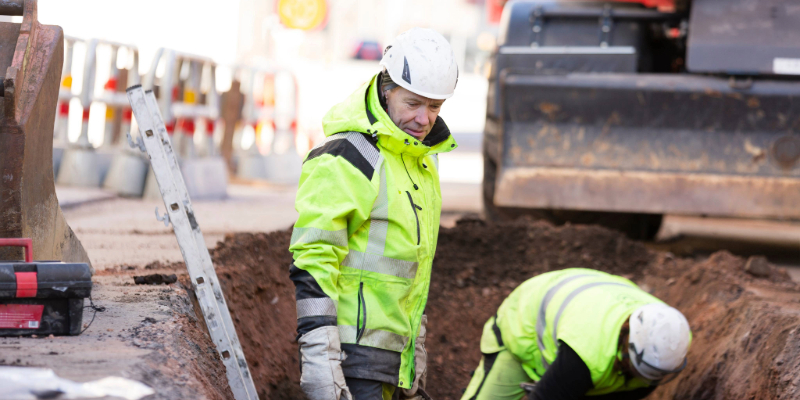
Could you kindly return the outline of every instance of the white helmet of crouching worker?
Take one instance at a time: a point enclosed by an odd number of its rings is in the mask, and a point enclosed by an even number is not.
[[[398,36],[386,50],[380,64],[389,75],[394,83],[414,93],[427,98],[440,100],[449,98],[453,95],[458,79],[458,68],[451,46],[443,36],[432,29],[412,28]]]
[[[671,380],[686,367],[687,360],[686,356],[692,339],[688,322],[683,314],[675,308],[662,304],[649,304],[639,308],[632,313],[629,322],[630,329],[629,336],[629,357],[634,367],[643,377],[654,381]]]

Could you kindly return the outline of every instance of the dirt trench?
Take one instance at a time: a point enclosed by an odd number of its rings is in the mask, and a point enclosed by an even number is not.
[[[629,277],[645,289],[680,309],[689,319],[694,335],[687,370],[674,381],[657,390],[650,399],[800,399],[800,286],[791,281],[786,272],[756,259],[746,272],[747,260],[723,251],[701,260],[678,258],[668,253],[650,251],[641,244],[614,232],[595,226],[553,226],[542,222],[524,221],[494,225],[478,220],[461,220],[453,229],[441,229],[427,309],[430,323],[427,344],[429,354],[429,391],[436,400],[453,400],[459,398],[480,358],[478,344],[483,324],[512,290],[525,279],[547,271],[571,267],[589,267]],[[261,399],[301,399],[295,330],[294,288],[288,277],[288,267],[292,260],[288,248],[291,230],[268,233],[228,235],[211,253]]]

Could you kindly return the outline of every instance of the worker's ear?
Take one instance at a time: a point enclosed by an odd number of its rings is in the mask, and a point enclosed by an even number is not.
[[[397,87],[393,87],[395,88],[385,90],[383,91],[384,97],[388,103],[390,96],[396,91],[394,90],[398,88]]]

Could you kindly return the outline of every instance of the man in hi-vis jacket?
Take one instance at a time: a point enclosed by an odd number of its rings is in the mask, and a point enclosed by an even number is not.
[[[328,112],[323,121],[326,140],[310,151],[304,161],[296,201],[299,217],[293,231],[290,248],[294,259],[290,272],[296,291],[299,342],[301,357],[301,387],[310,400],[340,400],[416,399],[425,379],[426,355],[424,348],[426,318],[424,314],[430,284],[431,268],[437,241],[441,208],[441,198],[437,154],[455,149],[456,144],[445,123],[438,115],[444,100],[452,96],[458,79],[458,69],[450,44],[434,30],[414,28],[402,34],[386,49],[381,64],[383,70]]]
[[[646,398],[659,386],[675,378],[687,366],[687,355],[692,336],[688,321],[681,312],[641,289],[628,279],[592,269],[572,268],[545,273],[531,278],[516,288],[501,305],[496,314],[486,322],[479,346],[483,357],[461,399],[466,400],[637,400]],[[534,383],[532,393],[526,397],[521,384]]]

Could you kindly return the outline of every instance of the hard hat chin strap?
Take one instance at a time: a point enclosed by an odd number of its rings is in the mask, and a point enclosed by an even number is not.
[[[641,352],[637,351],[635,344],[629,342],[629,349],[633,351],[636,356],[635,359],[632,360],[634,364],[634,368],[642,364],[643,364],[654,371],[662,375],[662,378],[657,380],[658,384],[663,384],[672,380],[686,367],[688,362],[688,358],[684,356],[684,360],[682,364],[679,368],[672,370],[665,370],[657,367],[650,364],[644,360],[644,348]],[[665,380],[663,378],[668,375],[672,375],[669,379]]]
[[[381,82],[380,84],[381,92],[389,91],[399,86],[399,85],[394,82],[385,67],[381,74]]]
[[[379,74],[378,79],[378,93],[379,101],[382,107],[391,120],[391,114],[388,105],[388,100],[385,93],[399,86],[391,80],[391,78],[385,68],[384,68],[383,72]]]

